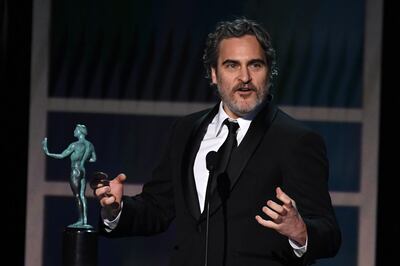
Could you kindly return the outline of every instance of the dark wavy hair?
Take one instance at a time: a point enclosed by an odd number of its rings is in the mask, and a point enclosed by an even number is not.
[[[219,44],[224,39],[235,37],[241,37],[245,35],[251,35],[255,36],[264,51],[268,69],[269,71],[269,81],[272,81],[273,77],[277,75],[275,56],[275,50],[272,48],[270,35],[262,26],[254,21],[244,18],[240,18],[232,21],[223,21],[218,23],[215,29],[215,31],[208,34],[203,56],[203,62],[206,72],[206,78],[211,79],[211,68],[216,68],[219,54]]]

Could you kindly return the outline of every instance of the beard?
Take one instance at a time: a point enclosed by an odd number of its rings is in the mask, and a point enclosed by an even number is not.
[[[261,89],[257,89],[251,82],[244,84],[242,83],[235,86],[229,90],[222,90],[218,85],[218,92],[221,99],[228,109],[232,112],[240,117],[242,117],[250,113],[263,103],[266,98],[268,94],[268,85]],[[248,92],[246,91],[253,92],[249,97],[243,97],[237,93],[240,92]]]

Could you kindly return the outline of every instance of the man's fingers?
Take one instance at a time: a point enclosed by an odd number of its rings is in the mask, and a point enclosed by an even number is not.
[[[94,192],[95,196],[99,198],[101,198],[107,196],[108,193],[110,193],[110,189],[111,190],[109,186],[100,186],[100,187],[95,189]]]
[[[93,176],[89,184],[92,189],[95,190],[103,186],[108,186],[109,184],[109,182],[107,174],[102,172],[97,172],[93,173]]]
[[[277,213],[269,208],[265,206],[262,209],[262,211],[272,219],[274,220],[274,222],[278,223],[278,224],[282,222],[282,216]]]
[[[115,203],[116,201],[115,197],[114,196],[110,196],[108,197],[102,197],[104,198],[100,199],[100,202],[101,206],[109,206]]]
[[[259,224],[265,227],[270,228],[276,230],[278,226],[277,224],[272,221],[263,219],[261,216],[257,215],[256,216],[255,218]]]
[[[287,214],[287,210],[280,205],[273,201],[268,199],[267,204],[268,207],[276,212],[281,215],[285,215]]]
[[[288,195],[284,193],[280,187],[277,187],[276,190],[276,194],[277,198],[283,202],[285,204],[291,204],[291,199]]]
[[[95,191],[96,190],[103,187],[109,186],[109,181],[107,180],[92,180],[90,183],[90,185],[91,189]]]
[[[101,172],[97,172],[94,177],[90,185],[93,190],[95,196],[99,200],[102,207],[109,207],[118,208],[119,204],[120,204],[122,191],[123,183],[126,179],[126,174],[120,174],[112,180],[107,179],[107,175]]]
[[[285,207],[289,208],[289,209],[293,207],[295,205],[293,200],[285,193],[284,193],[280,187],[277,187],[276,190],[276,197],[284,203]]]
[[[118,175],[113,181],[115,181],[121,184],[126,180],[126,175],[122,173]]]

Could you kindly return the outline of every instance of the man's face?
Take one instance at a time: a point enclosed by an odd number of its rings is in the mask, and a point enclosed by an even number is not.
[[[230,38],[222,40],[219,45],[219,55],[216,68],[211,69],[212,82],[217,85],[219,93],[224,104],[224,109],[227,114],[233,118],[238,118],[252,111],[263,102],[268,92],[268,69],[265,56],[263,51],[255,36],[251,35],[245,35],[238,38]]]

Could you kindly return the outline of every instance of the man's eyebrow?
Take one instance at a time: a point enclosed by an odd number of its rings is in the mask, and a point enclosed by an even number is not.
[[[238,60],[228,59],[227,59],[221,63],[223,64],[221,65],[223,65],[232,63],[237,64],[240,62]]]
[[[248,64],[260,63],[261,64],[265,65],[266,64],[265,60],[261,59],[253,59],[249,61]]]
[[[266,61],[262,59],[256,58],[258,59],[253,59],[248,62],[247,64],[251,64],[258,63],[265,65],[266,63]],[[226,60],[222,62],[222,65],[234,63],[232,64],[238,64],[240,63],[239,60],[230,59],[226,59]]]

